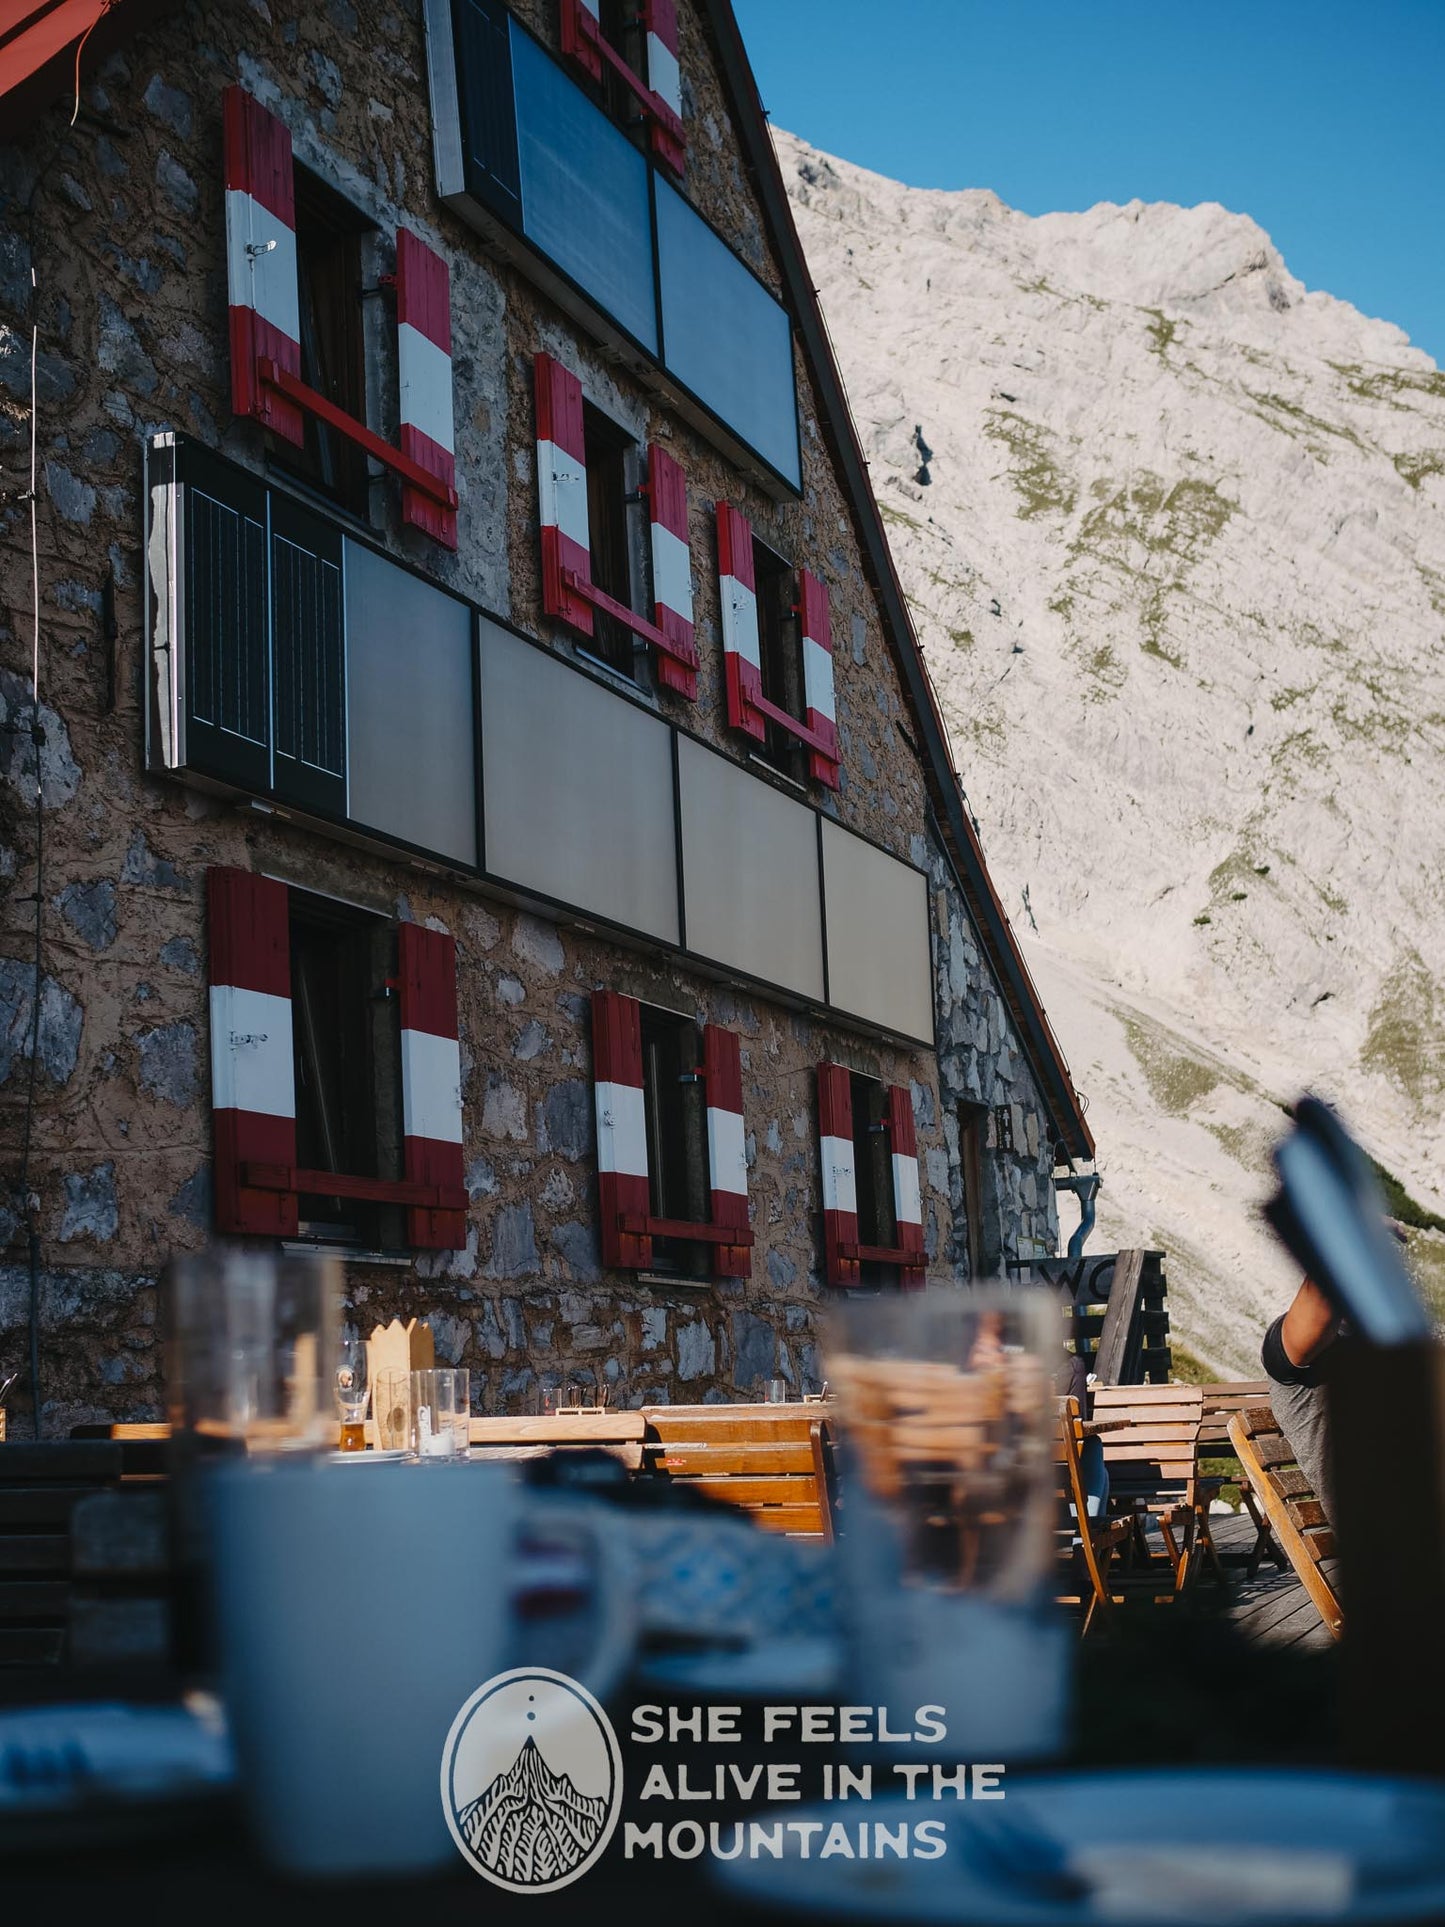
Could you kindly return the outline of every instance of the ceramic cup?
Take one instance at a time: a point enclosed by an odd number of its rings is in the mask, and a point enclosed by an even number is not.
[[[211,1474],[207,1504],[222,1676],[252,1825],[267,1859],[287,1872],[322,1877],[414,1874],[447,1867],[456,1855],[437,1792],[446,1734],[462,1705],[479,1686],[512,1663],[512,1597],[527,1582],[517,1542],[530,1500],[506,1465],[449,1464],[422,1471],[401,1461],[365,1467],[276,1462],[226,1465]],[[564,1525],[587,1545],[595,1601],[593,1650],[573,1672],[597,1698],[606,1700],[634,1647],[633,1574],[602,1507],[547,1496],[549,1531]]]

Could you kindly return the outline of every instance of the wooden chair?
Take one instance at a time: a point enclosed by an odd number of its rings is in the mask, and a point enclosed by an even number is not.
[[[834,1535],[831,1465],[826,1409],[815,1405],[742,1405],[648,1406],[639,1415],[646,1425],[644,1452],[648,1475],[685,1482],[693,1491],[746,1509],[759,1527],[795,1536],[831,1540]]]
[[[1270,1403],[1270,1389],[1268,1380],[1210,1383],[1202,1385],[1204,1416],[1199,1439],[1200,1459],[1236,1457],[1235,1447],[1229,1435],[1229,1422],[1234,1414]],[[1242,1556],[1248,1574],[1253,1577],[1263,1556],[1267,1554],[1282,1568],[1286,1560],[1272,1539],[1268,1521],[1248,1480],[1242,1476],[1236,1483],[1255,1530],[1255,1544],[1247,1555],[1234,1554],[1236,1564]]]
[[[1094,1393],[1093,1410],[1096,1420],[1127,1420],[1125,1425],[1101,1433],[1105,1460],[1110,1474],[1110,1507],[1133,1520],[1135,1547],[1148,1562],[1152,1557],[1143,1528],[1151,1519],[1162,1535],[1175,1598],[1184,1591],[1208,1542],[1207,1515],[1201,1515],[1197,1465],[1198,1440],[1203,1418],[1203,1399],[1199,1386],[1171,1385],[1098,1386]]]
[[[1332,1638],[1338,1642],[1343,1633],[1343,1618],[1333,1582],[1334,1535],[1323,1507],[1268,1405],[1257,1405],[1234,1414],[1227,1423],[1231,1443],[1274,1536],[1295,1571]]]
[[[1075,1581],[1081,1567],[1089,1588],[1067,1589],[1058,1594],[1059,1603],[1083,1607],[1081,1638],[1087,1634],[1096,1612],[1104,1624],[1110,1619],[1115,1597],[1106,1581],[1110,1564],[1133,1531],[1129,1517],[1090,1517],[1080,1461],[1084,1432],[1078,1401],[1070,1397],[1059,1400],[1059,1421],[1056,1446],[1057,1495],[1056,1532],[1061,1563]]]

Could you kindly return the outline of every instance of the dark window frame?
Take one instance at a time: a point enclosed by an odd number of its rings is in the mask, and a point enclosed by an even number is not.
[[[633,609],[632,505],[637,496],[635,470],[638,459],[636,438],[584,397],[584,446],[592,584],[628,609]],[[638,659],[647,646],[616,617],[593,605],[593,636],[578,638],[577,648],[633,683],[639,682]]]
[[[888,1087],[882,1080],[850,1070],[850,1096],[858,1241],[860,1245],[892,1249],[898,1246],[898,1230],[892,1179],[892,1141],[888,1126]],[[859,1284],[875,1288],[896,1283],[896,1267],[867,1259],[861,1263]]]
[[[377,226],[322,176],[293,158],[296,220],[297,289],[301,339],[301,380],[365,428],[375,427],[368,416],[364,303],[366,291],[365,241]],[[372,478],[367,455],[358,444],[307,410],[303,411],[304,445],[299,448],[279,436],[267,436],[271,458],[329,501],[362,521],[367,519]]]
[[[396,990],[397,934],[394,919],[288,885],[288,901],[298,1169],[393,1181],[403,1178],[400,1023]],[[319,1193],[300,1194],[300,1237],[328,1244],[348,1244],[376,1250],[406,1247],[406,1210],[400,1206]]]
[[[753,533],[753,556],[762,696],[806,727],[803,658],[796,568]],[[807,746],[782,726],[768,718],[764,742],[754,753],[780,774],[800,785],[807,783]]]
[[[956,1106],[968,1265],[971,1277],[977,1280],[996,1276],[1002,1263],[1002,1252],[996,1237],[990,1238],[989,1229],[990,1218],[986,1152],[988,1144],[990,1109],[982,1104],[960,1099]]]
[[[649,1188],[649,1214],[657,1218],[711,1225],[711,1190],[708,1157],[703,1031],[693,1017],[639,1000]],[[712,1276],[712,1248],[709,1242],[653,1237],[651,1269],[701,1284]]]

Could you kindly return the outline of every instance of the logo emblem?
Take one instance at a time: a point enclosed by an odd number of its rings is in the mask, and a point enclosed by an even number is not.
[[[518,1668],[493,1676],[463,1705],[448,1734],[441,1770],[441,1795],[448,1826],[461,1853],[479,1874],[510,1892],[532,1895],[554,1892],[586,1874],[604,1852],[617,1823],[622,1799],[621,1756],[614,1728],[597,1700],[569,1675],[543,1668]]]

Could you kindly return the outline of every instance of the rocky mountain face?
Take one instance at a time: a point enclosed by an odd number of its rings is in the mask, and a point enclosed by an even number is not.
[[[1257,1217],[1285,1104],[1308,1086],[1328,1097],[1428,1214],[1445,1210],[1445,375],[1396,328],[1298,283],[1258,225],[1219,206],[1113,205],[1031,219],[984,191],[914,191],[777,134],[777,146],[895,551],[992,868],[1084,1094],[1105,1174],[1093,1249],[1146,1241],[1167,1250],[1173,1317],[1186,1345],[1210,1368],[1255,1373],[1259,1330],[1290,1293],[1294,1273]],[[1445,1286],[1445,1236],[1424,1228],[1411,1243],[1425,1285]]]

